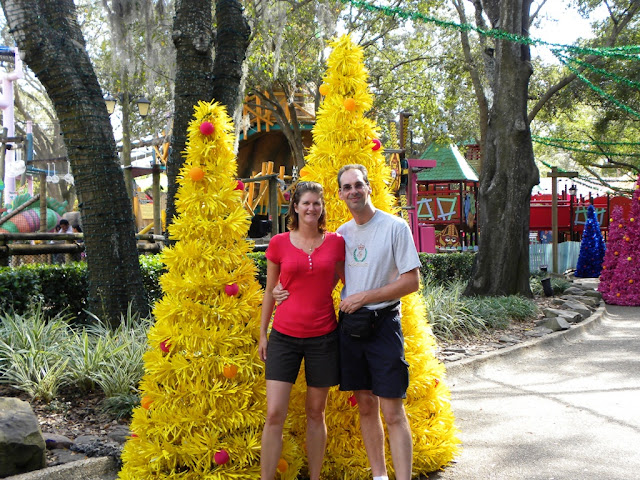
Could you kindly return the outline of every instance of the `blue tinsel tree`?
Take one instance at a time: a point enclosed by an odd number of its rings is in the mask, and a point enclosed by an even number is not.
[[[590,205],[587,212],[587,221],[583,232],[580,250],[575,276],[586,278],[596,278],[600,276],[605,252],[605,244],[601,232],[599,223],[596,217],[594,207]]]

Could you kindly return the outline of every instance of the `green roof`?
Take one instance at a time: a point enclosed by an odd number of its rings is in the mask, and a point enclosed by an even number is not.
[[[452,144],[445,145],[432,143],[420,157],[422,159],[436,160],[437,166],[429,169],[425,169],[418,173],[417,178],[418,181],[478,181],[479,179],[476,171],[467,161],[462,155],[456,146]]]

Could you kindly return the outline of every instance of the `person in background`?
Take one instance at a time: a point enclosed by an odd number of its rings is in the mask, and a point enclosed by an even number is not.
[[[273,480],[282,449],[284,424],[288,411],[290,394],[304,358],[307,388],[306,397],[306,413],[307,419],[306,444],[310,480],[318,480],[326,448],[327,434],[325,419],[325,409],[329,388],[339,383],[338,332],[332,293],[339,277],[343,280],[345,245],[341,236],[327,231],[323,190],[320,184],[312,182],[299,182],[290,201],[288,219],[288,232],[274,236],[270,241],[266,254],[267,262],[267,280],[262,307],[259,346],[259,355],[266,364],[267,415],[261,442],[261,480]],[[272,291],[279,281],[289,294],[288,301],[277,306],[270,335],[268,329],[275,303]]]

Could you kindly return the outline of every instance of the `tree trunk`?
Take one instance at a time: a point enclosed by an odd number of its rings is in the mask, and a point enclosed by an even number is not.
[[[242,100],[242,93],[239,88],[243,77],[242,67],[249,44],[250,32],[250,27],[243,15],[243,6],[236,0],[216,0],[216,21],[217,25],[215,43],[214,80],[214,98],[227,107],[228,114],[233,118],[236,109]]]
[[[57,113],[72,167],[83,220],[89,277],[89,310],[114,325],[119,322],[121,314],[125,314],[130,301],[134,311],[147,316],[149,309],[144,293],[136,247],[134,223],[116,150],[113,134],[100,88],[85,47],[85,42],[78,24],[74,0],[0,0],[15,40],[25,55],[26,62],[45,87]]]
[[[242,76],[242,65],[248,45],[249,27],[242,14],[241,5],[235,0],[216,0],[218,30],[216,40],[211,27],[212,23],[211,0],[177,0],[173,29],[173,39],[177,53],[175,91],[175,109],[172,140],[172,151],[167,166],[168,188],[166,217],[168,225],[175,214],[175,196],[177,192],[176,178],[183,164],[182,154],[186,146],[186,135],[188,124],[193,114],[193,107],[200,101],[210,101],[214,99],[226,106],[231,116],[239,102],[239,88]],[[214,41],[216,48],[216,60],[214,65],[213,55]]]
[[[490,108],[478,199],[478,225],[480,232],[479,250],[476,259],[473,276],[466,289],[466,295],[508,295],[517,294],[532,296],[529,284],[529,216],[531,188],[538,183],[539,175],[534,159],[527,113],[528,85],[532,71],[529,47],[505,40],[496,40],[495,57],[495,78],[490,82],[493,87],[493,103]],[[530,0],[484,0],[483,5],[494,27],[520,35],[528,35]]]

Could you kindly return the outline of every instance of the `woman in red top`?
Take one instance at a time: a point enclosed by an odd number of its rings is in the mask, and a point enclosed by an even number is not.
[[[267,264],[267,281],[262,307],[259,352],[261,359],[266,362],[267,415],[262,437],[261,464],[261,480],[273,480],[282,449],[283,426],[287,415],[290,393],[304,357],[307,387],[306,402],[307,425],[306,440],[310,480],[319,480],[327,437],[324,412],[329,388],[339,383],[337,322],[332,297],[332,292],[339,278],[344,279],[345,244],[341,235],[325,231],[326,221],[322,186],[314,182],[299,182],[290,201],[288,219],[288,232],[272,237],[266,252]],[[288,300],[277,307],[271,331],[267,339],[267,332],[275,304],[272,291],[279,281],[289,293]]]

